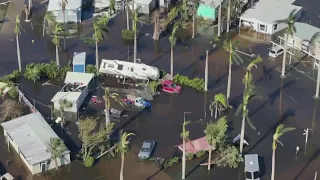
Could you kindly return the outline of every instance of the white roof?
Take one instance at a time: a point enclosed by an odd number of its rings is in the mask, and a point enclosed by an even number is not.
[[[108,0],[95,0],[94,3],[95,8],[105,8],[110,6],[110,1]]]
[[[64,84],[71,84],[78,83],[82,84],[81,83],[86,86],[88,85],[93,78],[94,76],[94,74],[88,73],[71,72],[67,72],[67,74],[64,82],[66,83]]]
[[[73,64],[81,64],[85,65],[86,61],[86,52],[74,52],[73,60]]]
[[[6,131],[18,147],[19,151],[23,154],[27,161],[30,165],[34,165],[49,159],[51,158],[51,154],[48,150],[48,146],[51,138],[58,138],[58,137],[39,112],[36,112],[20,117],[19,118],[2,123],[1,125]],[[65,153],[69,152],[68,149]]]
[[[135,6],[136,9],[137,5],[136,7],[137,3],[139,7],[139,4],[144,5],[148,5],[153,1],[151,0],[136,0],[134,1],[135,3],[136,8]],[[131,2],[130,3],[131,5]]]
[[[58,92],[51,100],[51,102],[59,101],[60,100],[65,99],[69,102],[76,102],[80,96],[81,96],[82,92]]]
[[[260,21],[265,23],[272,24],[276,21],[278,20],[282,20],[288,18],[289,15],[295,8],[298,12],[302,7],[291,4],[295,1],[293,0],[259,0],[254,6],[249,9],[242,15],[241,14],[241,19],[256,19]]]
[[[80,9],[82,6],[82,0],[68,0],[66,5],[66,9],[69,10],[73,10]],[[61,10],[61,5],[60,7],[61,1],[62,0],[49,0],[48,8],[47,11],[54,11]]]
[[[296,28],[296,32],[293,33],[294,36],[300,38],[302,40],[307,40],[307,41],[311,40],[312,37],[315,33],[320,32],[320,28],[315,27],[309,24],[298,22],[297,21],[294,25]]]

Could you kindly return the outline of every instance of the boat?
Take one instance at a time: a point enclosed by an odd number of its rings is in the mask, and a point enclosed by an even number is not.
[[[104,73],[108,75],[115,76],[120,79],[125,78],[130,78],[136,80],[150,80],[148,79],[154,80],[158,80],[160,76],[160,72],[158,68],[141,63],[138,61],[140,63],[134,63],[125,61],[115,60],[110,60],[102,59],[102,60],[99,71],[100,73]]]

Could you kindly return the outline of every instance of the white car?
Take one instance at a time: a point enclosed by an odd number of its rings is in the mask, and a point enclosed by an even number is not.
[[[276,46],[272,47],[272,48],[269,52],[269,56],[273,58],[275,58],[283,54],[284,52],[284,51],[281,47],[277,46]]]

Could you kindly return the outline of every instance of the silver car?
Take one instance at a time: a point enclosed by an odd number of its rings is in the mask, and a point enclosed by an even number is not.
[[[246,180],[260,180],[260,169],[259,165],[258,154],[248,154],[244,156],[245,162],[245,172]]]
[[[144,141],[139,153],[138,156],[141,159],[148,159],[150,156],[153,150],[155,145],[155,141]]]

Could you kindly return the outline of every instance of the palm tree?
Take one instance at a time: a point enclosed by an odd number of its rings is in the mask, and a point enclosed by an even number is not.
[[[63,27],[64,33],[64,50],[66,50],[66,33],[65,35],[66,29],[65,14],[66,6],[68,3],[68,1],[66,0],[61,0],[60,4],[61,10],[62,8],[63,17],[64,29]]]
[[[134,10],[133,9],[132,16],[132,23],[134,34],[134,52],[133,59],[134,63],[136,63],[137,57],[137,26],[138,16],[138,12],[139,8],[138,8]],[[134,5],[134,2],[133,3]]]
[[[20,52],[19,37],[21,34],[21,30],[25,31],[25,29],[21,26],[20,22],[20,18],[18,14],[16,17],[14,29],[14,32],[16,36],[16,40],[17,52],[18,64],[20,73],[22,71],[21,58]]]
[[[227,101],[229,105],[230,92],[231,88],[231,73],[232,69],[231,68],[233,63],[239,64],[243,62],[242,58],[236,53],[236,44],[239,42],[237,41],[232,42],[231,40],[225,40],[223,44],[223,49],[227,52],[229,53],[229,72],[228,79],[227,96]]]
[[[221,33],[221,25],[222,11],[222,0],[220,0],[219,8],[218,21],[218,37],[220,37]]]
[[[107,38],[107,36],[105,32],[108,32],[109,30],[108,26],[109,18],[108,16],[104,15],[94,19],[93,28],[93,33],[91,37],[85,39],[85,42],[91,45],[93,45],[95,46],[95,50],[96,68],[98,72],[99,70],[99,56],[98,45],[102,40]]]
[[[179,27],[179,24],[177,23],[175,23],[171,34],[169,38],[169,39],[171,46],[171,52],[170,67],[170,74],[172,78],[173,76],[173,66],[174,52],[173,52],[175,44],[176,44],[176,37],[175,35]]]
[[[48,13],[47,11],[44,17],[43,24],[43,36],[45,35],[46,23],[49,25],[49,23],[51,23],[56,24],[56,22],[57,24],[56,19],[52,12],[49,11]]]
[[[105,119],[106,123],[105,121],[107,128],[109,123],[110,125],[110,113],[111,103],[111,99],[115,100],[117,102],[121,105],[123,105],[123,103],[118,99],[119,95],[116,93],[111,93],[109,92],[109,88],[106,88],[105,91],[104,99],[105,101]]]
[[[296,19],[295,15],[297,10],[295,9],[292,11],[291,11],[288,17],[289,18],[287,18],[283,20],[279,20],[275,21],[276,24],[283,23],[284,23],[288,26],[287,27],[285,31],[285,37],[284,52],[282,66],[281,78],[285,78],[285,72],[286,58],[287,52],[288,38],[289,34],[292,38],[293,33],[297,32],[296,31],[296,29],[295,25]]]
[[[129,142],[128,137],[136,135],[133,133],[128,133],[126,132],[122,133],[121,131],[120,140],[117,146],[116,151],[121,153],[121,165],[120,176],[120,180],[121,180],[125,179],[123,177],[124,161],[124,156],[125,154],[128,150],[128,146]]]
[[[59,102],[59,107],[60,105],[59,109],[61,118],[61,127],[63,127],[65,123],[65,117],[64,115],[65,109],[70,108],[73,106],[72,102],[69,102],[69,101],[65,99],[61,99]]]
[[[279,140],[279,138],[285,133],[293,130],[296,128],[290,127],[284,127],[283,123],[282,125],[281,123],[276,129],[276,131],[274,135],[273,136],[272,151],[273,149],[272,158],[272,169],[271,180],[274,180],[275,174],[275,159],[276,161],[275,153],[277,146],[277,142],[281,144],[283,147],[283,145]]]
[[[190,131],[186,130],[186,126],[191,123],[189,122],[191,121],[185,121],[185,118],[184,121],[182,125],[182,130],[183,128],[181,135],[180,135],[183,140],[183,150],[182,165],[182,179],[185,179],[185,175],[186,159],[186,151],[185,153],[186,147],[186,142],[189,138],[189,132]]]
[[[214,100],[209,106],[210,111],[211,113],[211,117],[213,117],[213,107],[215,107],[215,119],[217,119],[218,111],[220,115],[220,113],[224,110],[227,109],[228,105],[227,100],[224,94],[220,93],[214,96]]]
[[[60,158],[67,149],[62,139],[58,138],[51,138],[49,143],[48,146],[48,151],[49,151],[51,155],[51,160],[52,158],[55,164],[55,168],[58,169],[58,165],[57,158]]]
[[[245,85],[245,89],[246,89],[250,86],[253,86],[253,80],[251,72],[252,68],[255,67],[257,68],[257,64],[261,62],[262,62],[262,59],[259,54],[255,59],[250,62],[246,69],[245,75],[243,79],[243,84]]]
[[[243,102],[238,108],[236,114],[237,116],[241,111],[242,113],[242,122],[240,138],[240,153],[244,152],[243,151],[244,140],[245,126],[245,122],[247,121],[250,127],[255,130],[256,129],[250,119],[248,115],[249,111],[247,108],[247,106],[250,100],[255,96],[253,87],[248,87],[245,91],[243,95]]]
[[[194,0],[193,4],[192,17],[192,38],[195,38],[195,23],[197,10],[200,4],[200,0]]]
[[[126,15],[126,17],[127,21],[126,19],[127,26],[127,30],[131,29],[130,28],[129,21],[129,3],[128,5],[129,1],[130,0],[125,0]]]
[[[315,47],[316,49],[317,45],[315,44],[319,43],[320,37],[320,32],[318,32],[314,34],[311,38],[309,44],[308,49],[309,53],[312,49],[312,47]],[[319,99],[319,95],[320,81],[320,68],[318,65],[317,77],[316,92],[314,97],[317,99],[318,97]]]
[[[58,23],[57,24],[56,22],[55,27],[53,31],[54,37],[52,40],[53,44],[55,45],[56,53],[56,63],[59,68],[59,47],[60,39],[58,35],[62,30],[62,29]]]
[[[227,16],[227,32],[231,31],[230,30],[230,22],[231,16],[230,18],[231,14],[231,0],[228,1]]]
[[[110,1],[109,12],[110,10],[110,15],[114,13],[115,13],[115,0],[110,0],[109,3]]]
[[[208,163],[208,170],[210,170],[211,164],[211,158],[212,150],[217,149],[218,146],[224,142],[225,138],[225,134],[228,128],[226,116],[219,118],[219,120],[215,123],[209,122],[211,123],[207,124],[205,131],[204,129],[205,136],[207,141],[210,146],[209,152]]]

